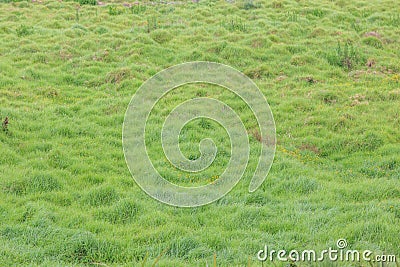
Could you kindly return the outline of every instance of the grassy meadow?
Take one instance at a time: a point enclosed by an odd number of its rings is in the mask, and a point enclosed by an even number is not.
[[[289,266],[285,263],[260,263],[255,255],[266,245],[272,249],[321,250],[336,246],[337,239],[346,238],[350,248],[400,256],[400,2],[395,0],[315,0],[177,1],[173,2],[145,1],[139,3],[80,1],[33,0],[16,2],[0,0],[0,118],[3,123],[0,132],[0,266]],[[234,67],[253,79],[267,99],[274,115],[277,134],[277,149],[271,170],[262,187],[250,195],[248,188],[259,150],[259,136],[257,124],[248,107],[228,90],[205,84],[183,86],[166,95],[155,107],[149,119],[147,141],[149,154],[159,172],[172,182],[186,186],[206,184],[218,179],[229,159],[229,141],[223,127],[209,120],[195,120],[185,126],[180,137],[182,151],[190,160],[200,156],[196,146],[203,138],[212,136],[219,149],[215,162],[204,172],[196,174],[182,172],[171,167],[163,155],[160,138],[163,120],[174,107],[185,100],[200,96],[219,99],[238,112],[248,131],[251,149],[249,165],[242,180],[231,192],[217,202],[197,208],[179,208],[165,205],[147,196],[133,180],[125,162],[122,146],[122,126],[129,101],[141,84],[161,70],[180,63],[199,60],[218,62]],[[294,263],[290,266],[382,266],[374,263]]]

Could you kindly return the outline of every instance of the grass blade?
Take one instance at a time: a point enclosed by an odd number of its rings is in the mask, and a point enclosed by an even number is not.
[[[217,266],[216,253],[214,253],[213,260],[213,266],[216,267]]]
[[[145,257],[144,258],[141,266],[144,267],[147,260],[149,254],[147,250]]]
[[[163,255],[164,253],[165,255],[166,251],[170,248],[166,248],[166,249],[162,251],[158,257],[156,259],[152,266],[153,267],[155,266]]]

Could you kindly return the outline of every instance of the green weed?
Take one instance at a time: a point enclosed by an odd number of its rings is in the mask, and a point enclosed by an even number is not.
[[[248,28],[247,27],[246,23],[244,22],[240,19],[232,19],[228,22],[223,24],[226,29],[230,31],[237,31],[246,32]]]
[[[147,8],[146,7],[145,5],[137,4],[133,5],[130,8],[131,13],[134,14],[140,14],[145,12]]]
[[[108,5],[108,14],[111,16],[115,16],[120,15],[124,13],[124,9],[121,6],[117,5]]]
[[[97,0],[74,0],[77,2],[81,5],[97,5]]]
[[[339,41],[336,47],[333,52],[329,53],[327,56],[328,62],[332,65],[341,67],[347,70],[350,70],[364,63],[365,63],[365,56],[361,53],[359,49],[350,42],[345,42],[343,46]]]
[[[33,34],[33,27],[25,25],[21,24],[23,25],[21,25],[16,29],[16,33],[18,37],[22,37],[27,36]]]
[[[261,7],[261,4],[259,3],[254,3],[254,1],[252,0],[246,0],[245,2],[244,0],[243,6],[242,8],[246,10],[256,9]]]
[[[149,33],[154,30],[158,28],[157,18],[153,16],[148,18],[147,19],[147,32]]]

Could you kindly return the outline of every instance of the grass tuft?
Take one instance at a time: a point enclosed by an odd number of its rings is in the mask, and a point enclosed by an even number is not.
[[[100,187],[92,189],[92,190],[85,194],[83,198],[83,202],[91,206],[98,206],[109,205],[118,200],[119,196],[117,192],[114,187],[106,186],[100,186]]]
[[[107,221],[113,224],[125,224],[131,222],[135,218],[138,213],[140,209],[138,205],[134,202],[130,200],[121,200],[112,207],[110,208],[100,210],[96,215],[97,218]]]
[[[355,46],[350,42],[345,42],[343,46],[339,41],[336,47],[333,52],[332,52],[327,55],[327,59],[330,64],[334,66],[338,66],[348,71],[358,66],[366,64],[366,59],[364,55],[360,51],[360,49]]]

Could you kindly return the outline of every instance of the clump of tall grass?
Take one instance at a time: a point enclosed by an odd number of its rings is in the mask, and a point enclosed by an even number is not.
[[[134,202],[130,200],[122,200],[117,203],[117,204],[110,208],[100,210],[97,214],[97,218],[100,219],[107,221],[110,223],[115,224],[122,224],[130,222],[135,218],[140,209],[138,205]]]
[[[136,5],[132,5],[130,8],[131,13],[134,14],[140,14],[146,11],[146,9],[147,9],[145,5],[135,4]]]
[[[327,54],[327,59],[330,64],[334,66],[338,66],[344,69],[349,70],[350,70],[357,66],[361,64],[364,64],[366,60],[365,57],[358,48],[348,41],[343,45],[339,42],[338,42],[336,47],[332,52]]]
[[[121,251],[121,247],[117,243],[98,239],[95,235],[90,232],[84,231],[80,231],[71,235],[65,237],[65,242],[56,245],[56,250],[60,255],[59,257],[64,261],[89,264],[91,266],[107,266],[105,262],[116,262],[116,251]]]
[[[252,0],[246,0],[243,4],[242,9],[248,10],[260,8],[261,6],[261,4],[259,3],[254,3],[254,1]]]
[[[273,1],[271,4],[272,7],[277,9],[278,8],[282,8],[284,7],[284,3],[281,1]]]
[[[62,188],[62,186],[58,179],[49,174],[45,173],[40,173],[28,178],[28,177],[5,182],[2,188],[3,192],[19,196],[19,195],[23,195],[29,193],[35,193],[48,192],[58,190]]]
[[[34,176],[28,180],[28,187],[29,191],[36,192],[46,192],[61,189],[61,185],[57,178],[56,178],[51,175],[47,174],[40,174]]]
[[[75,0],[75,2],[77,2],[81,5],[97,5],[97,0]]]
[[[118,194],[114,188],[106,186],[107,187],[101,187],[93,189],[84,197],[84,203],[89,205],[91,206],[95,206],[108,205],[115,201],[119,198]]]
[[[123,14],[124,12],[124,11],[123,7],[114,5],[109,5],[108,8],[108,13],[110,16],[114,16]]]
[[[16,29],[16,33],[18,37],[21,37],[29,35],[33,33],[33,28],[31,26],[27,26],[22,24],[23,25],[21,25]]]
[[[396,15],[390,15],[388,22],[388,25],[398,27],[400,26],[400,15],[398,14],[394,14]]]
[[[241,19],[232,19],[228,22],[223,24],[223,25],[227,30],[232,31],[236,31],[247,32],[248,29],[246,24],[244,21],[243,23]]]
[[[299,15],[298,13],[294,11],[290,12],[288,11],[286,15],[287,16],[287,20],[290,22],[297,22],[299,19]]]
[[[153,16],[147,19],[147,32],[149,33],[153,30],[157,29],[158,27],[157,18],[154,16]]]

